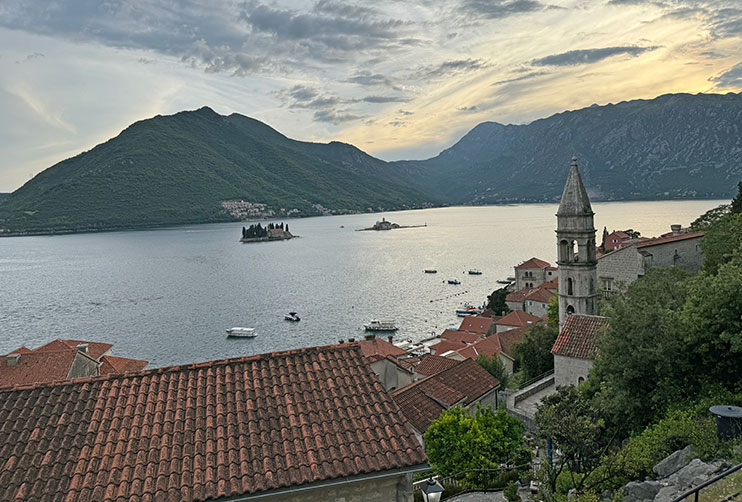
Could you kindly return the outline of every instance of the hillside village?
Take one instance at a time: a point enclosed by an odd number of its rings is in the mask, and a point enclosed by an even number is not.
[[[577,163],[573,158],[557,214],[556,265],[533,256],[514,266],[514,281],[504,289],[504,301],[477,315],[465,316],[457,329],[447,329],[421,344],[406,346],[373,335],[332,345],[146,370],[146,361],[113,357],[110,344],[58,339],[34,350],[22,347],[6,355],[0,369],[0,500],[238,500],[337,501],[343,500],[398,501],[422,500],[430,486],[444,486],[450,497],[454,474],[442,466],[440,439],[447,424],[480,420],[506,431],[484,455],[499,477],[485,486],[470,475],[455,479],[457,488],[479,491],[514,487],[513,497],[566,501],[556,482],[569,485],[573,498],[589,491],[588,479],[601,464],[601,456],[585,467],[586,452],[576,452],[560,434],[566,426],[548,410],[582,398],[602,348],[599,338],[614,327],[602,307],[638,281],[668,267],[696,273],[704,267],[703,231],[672,224],[668,233],[649,239],[631,230],[604,232],[598,245],[592,209]],[[539,356],[546,364],[543,370],[522,352],[540,329],[549,343]],[[686,482],[705,481],[726,468],[715,464]],[[653,500],[665,484],[657,480],[655,494],[643,498],[617,488],[611,493],[623,493],[626,500]],[[600,435],[587,448],[607,451],[615,446]],[[568,483],[560,472],[579,473]],[[682,460],[688,463],[693,455],[687,450]],[[571,406],[573,414],[584,408]]]

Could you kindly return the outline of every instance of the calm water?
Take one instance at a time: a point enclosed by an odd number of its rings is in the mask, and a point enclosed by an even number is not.
[[[512,275],[514,265],[535,255],[554,263],[556,252],[554,231],[556,204],[465,207],[289,220],[291,231],[302,238],[284,242],[239,244],[242,223],[201,225],[146,231],[0,239],[0,353],[6,353],[23,344],[33,348],[58,337],[113,342],[115,355],[147,359],[153,367],[338,342],[338,338],[363,337],[362,325],[373,318],[396,319],[400,329],[395,337],[420,339],[458,323],[454,309],[465,302],[480,303],[499,285],[494,281]],[[603,225],[611,229],[633,228],[647,237],[667,232],[671,223],[689,224],[696,216],[725,201],[664,201],[660,202],[594,203],[599,240]],[[383,217],[403,225],[428,224],[425,228],[402,229],[385,232],[355,232]],[[224,329],[234,326],[255,327],[259,336],[253,339],[226,339]],[[283,313],[296,310],[303,319],[298,323],[283,321]],[[484,275],[471,277],[464,272],[477,267]],[[444,284],[447,278],[459,278],[460,286]],[[438,274],[423,274],[424,268],[437,268]]]

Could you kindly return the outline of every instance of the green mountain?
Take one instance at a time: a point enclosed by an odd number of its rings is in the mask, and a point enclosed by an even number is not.
[[[291,140],[263,123],[238,114],[222,116],[205,107],[198,110],[156,117],[133,124],[116,137],[88,151],[46,169],[4,200],[0,208],[0,232],[7,234],[70,232],[277,217],[375,211],[421,207],[439,202],[401,180],[384,162],[369,156],[351,145],[339,143],[319,144]]]
[[[394,162],[394,167],[419,188],[451,203],[478,204],[525,201],[557,201],[561,194],[571,157],[577,154],[584,183],[595,200],[665,199],[670,198],[726,198],[735,195],[737,183],[742,177],[742,94],[668,94],[649,100],[636,100],[564,112],[524,125],[505,125],[493,122],[480,123],[454,145],[429,160]]]

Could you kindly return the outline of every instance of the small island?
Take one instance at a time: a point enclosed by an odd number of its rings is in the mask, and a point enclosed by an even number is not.
[[[290,233],[288,224],[281,223],[277,224],[271,223],[264,227],[259,223],[242,228],[242,237],[239,241],[244,243],[283,240],[294,238],[295,236]]]
[[[405,226],[394,223],[388,221],[383,217],[382,220],[377,222],[371,227],[360,229],[360,231],[365,231],[374,230],[378,231],[405,228],[411,228],[426,227],[428,224],[420,225],[413,225]]]

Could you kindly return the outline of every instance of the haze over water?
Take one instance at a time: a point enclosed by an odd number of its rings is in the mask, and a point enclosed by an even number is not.
[[[395,319],[400,328],[394,339],[421,339],[460,323],[453,310],[465,302],[481,304],[493,290],[502,287],[495,281],[513,275],[513,266],[533,256],[555,263],[556,204],[462,207],[288,220],[291,232],[302,238],[281,242],[240,244],[241,223],[183,226],[157,230],[0,239],[0,354],[24,345],[33,348],[59,337],[113,343],[114,355],[147,359],[151,367],[194,362],[330,343],[364,336],[362,325],[372,319]],[[668,232],[670,223],[686,225],[707,210],[727,201],[692,201],[617,202],[593,204],[598,241],[604,225],[610,230],[632,228],[649,237]],[[384,217],[403,226],[427,223],[427,227],[378,232],[355,232]],[[225,329],[235,326],[255,327],[258,335],[255,339],[226,339]],[[296,310],[303,319],[298,323],[283,321],[283,313]],[[471,276],[466,273],[471,268],[481,269],[483,276]],[[450,277],[461,280],[459,287],[444,283]],[[437,268],[438,274],[424,274],[424,268]]]

